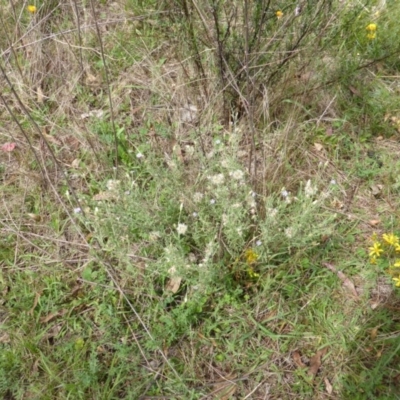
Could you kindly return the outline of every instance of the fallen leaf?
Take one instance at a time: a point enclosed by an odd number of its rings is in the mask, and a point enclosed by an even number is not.
[[[232,399],[232,397],[237,389],[237,385],[231,381],[236,378],[236,375],[232,374],[231,374],[227,376],[222,380],[213,385],[214,389],[212,393],[210,393],[214,395],[214,399],[217,400],[227,400]]]
[[[349,89],[353,95],[358,96],[356,97],[361,97],[361,93],[353,86],[351,86],[350,84]]]
[[[38,373],[39,370],[40,358],[37,358],[33,364],[32,367],[31,374],[35,374]]]
[[[370,306],[372,310],[374,310],[380,305],[380,301],[370,301]]]
[[[33,315],[33,312],[37,305],[41,295],[41,292],[37,292],[35,296],[34,302],[32,307],[29,311],[28,313],[31,315]]]
[[[377,337],[378,329],[378,327],[374,327],[376,328],[371,329],[370,335],[370,339],[373,340]]]
[[[99,119],[103,117],[104,113],[104,111],[100,109],[94,109],[96,110],[92,110],[87,113],[84,113],[80,115],[81,119],[85,119],[90,117],[94,117]]]
[[[322,264],[324,265],[322,266],[324,266],[330,270],[335,273],[337,273],[337,272],[336,268],[331,264],[326,262]]]
[[[136,265],[138,272],[139,272],[136,278],[139,285],[143,283],[144,277],[145,275],[146,265],[144,261],[138,261]]]
[[[46,141],[55,145],[61,147],[63,146],[63,142],[58,138],[55,136],[48,133],[47,133],[45,129],[42,130],[42,135],[45,140]]]
[[[0,337],[0,343],[9,343],[10,341],[10,337],[8,333],[3,333]]]
[[[52,313],[51,313],[44,317],[40,318],[40,322],[43,323],[47,323],[56,318],[64,315],[69,311],[66,309],[62,309],[62,310]]]
[[[381,222],[381,220],[377,219],[375,220],[370,220],[369,223],[371,226],[376,226],[380,224]]]
[[[323,145],[318,143],[314,143],[314,146],[317,151],[322,151],[324,149]]]
[[[56,338],[60,333],[62,329],[62,323],[58,323],[58,324],[52,326],[43,337],[43,339],[48,340],[50,340]]]
[[[324,266],[333,272],[336,273],[340,280],[343,282],[343,286],[357,299],[359,299],[359,296],[353,283],[342,271],[338,271],[332,264],[328,263],[323,263]]]
[[[94,195],[92,199],[95,201],[105,201],[116,200],[118,196],[116,194],[114,191],[104,191],[102,192],[97,193],[99,194]]]
[[[381,196],[383,187],[383,185],[379,184],[375,185],[371,185],[370,188],[373,195],[373,196],[377,198]]]
[[[168,282],[166,286],[166,290],[169,291],[170,291],[174,294],[178,292],[182,279],[181,277],[172,277]]]
[[[171,276],[166,286],[166,290],[169,291],[170,291],[174,294],[178,292],[182,279],[182,278],[176,275],[176,271],[175,267],[171,267],[168,271]]]
[[[173,152],[174,152],[178,159],[181,163],[184,163],[184,159],[181,147],[177,141],[173,147]]]
[[[321,358],[325,355],[327,351],[327,347],[324,348],[318,351],[310,360],[310,366],[308,371],[308,375],[314,378],[318,372],[319,369],[321,365]]]
[[[344,203],[339,200],[336,198],[334,198],[331,202],[331,206],[336,209],[343,209],[344,207]]]
[[[4,144],[0,147],[0,149],[5,152],[10,152],[14,150],[16,146],[16,143],[12,142],[8,142]]]
[[[325,388],[328,394],[331,395],[333,391],[333,388],[331,384],[327,378],[324,378]]]
[[[359,296],[356,290],[355,286],[352,281],[348,278],[346,276],[342,271],[338,271],[337,273],[338,277],[342,280],[344,288],[345,287],[357,300],[359,297]]]
[[[215,398],[219,400],[227,400],[232,399],[232,397],[236,391],[237,387],[237,385],[235,384],[227,384],[225,383],[223,388],[217,390],[221,391],[221,393],[218,393]]]
[[[32,220],[36,222],[37,222],[41,220],[41,216],[36,214],[31,213],[27,213],[27,216]]]
[[[198,110],[196,106],[187,104],[186,106],[180,109],[180,118],[182,122],[188,123],[192,123],[196,120],[198,112]]]
[[[41,87],[39,85],[37,88],[37,101],[39,104],[43,104],[44,102],[45,96]]]
[[[292,354],[293,360],[298,367],[300,368],[304,368],[307,366],[302,362],[300,353],[298,351],[294,351]]]
[[[98,87],[99,86],[101,82],[101,78],[90,73],[87,73],[86,77],[85,82],[88,86],[94,87]]]

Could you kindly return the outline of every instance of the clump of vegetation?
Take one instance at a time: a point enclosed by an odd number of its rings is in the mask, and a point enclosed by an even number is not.
[[[118,2],[61,3],[53,1],[19,5],[3,1],[1,82],[0,173],[2,188],[0,268],[0,395],[9,399],[218,398],[299,398],[388,399],[398,394],[398,317],[396,312],[399,302],[398,236],[386,228],[397,213],[399,182],[398,146],[400,97],[396,78],[400,51],[397,2],[348,2],[321,0],[311,2],[230,1],[128,1]],[[377,232],[369,249],[370,263],[366,266],[368,239]]]

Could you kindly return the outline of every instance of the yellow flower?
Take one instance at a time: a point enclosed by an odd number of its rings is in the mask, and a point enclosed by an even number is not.
[[[367,34],[367,38],[370,40],[372,40],[376,38],[376,34],[375,32],[373,33],[369,33]]]
[[[247,271],[250,278],[258,278],[259,276],[259,274],[254,271],[252,267],[249,267]]]
[[[400,267],[400,260],[396,260],[396,262],[392,265],[395,267]]]
[[[277,10],[279,11],[276,11],[276,17],[279,19],[283,17],[283,12],[281,10]]]
[[[35,5],[29,5],[28,4],[27,9],[28,12],[33,14],[36,13],[37,9]]]
[[[370,23],[366,28],[367,31],[371,33],[377,32],[376,31],[377,29],[377,25],[374,23]]]
[[[370,252],[369,254],[371,258],[374,257],[375,259],[381,256],[379,255],[385,251],[381,248],[381,244],[378,242],[374,242],[372,247],[369,248]]]
[[[400,252],[400,244],[395,244],[395,250],[396,252]]]
[[[377,262],[377,257],[375,256],[371,256],[370,260],[370,264],[371,264],[375,265]]]
[[[388,245],[395,246],[398,244],[399,244],[399,240],[398,236],[397,236],[393,234],[383,234],[382,237],[383,239]]]
[[[258,255],[251,249],[247,249],[245,253],[245,259],[247,264],[250,265],[254,264],[257,260],[258,259]]]
[[[400,287],[400,279],[398,278],[392,278],[394,282],[395,280],[395,285],[396,287]]]

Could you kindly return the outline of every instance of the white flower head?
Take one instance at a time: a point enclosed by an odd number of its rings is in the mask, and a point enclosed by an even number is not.
[[[144,155],[140,152],[139,152],[136,154],[136,158],[139,159],[145,158],[144,157]]]
[[[202,193],[198,192],[194,193],[193,197],[193,201],[196,203],[200,203],[202,200],[204,196]]]
[[[244,172],[241,170],[236,170],[229,173],[231,174],[229,174],[233,179],[238,180],[238,181],[243,179],[244,177]]]
[[[106,186],[109,191],[116,191],[119,186],[121,181],[117,180],[110,179],[109,181],[108,179]]]
[[[73,210],[75,214],[78,214],[82,212],[81,208],[79,207],[75,208],[73,209],[75,210]]]
[[[289,196],[289,192],[285,189],[282,189],[281,193],[282,197],[287,198]]]
[[[223,159],[220,163],[220,165],[224,168],[229,168],[229,165],[230,163],[228,159]]]
[[[331,179],[330,184],[332,185],[336,185],[336,183],[337,183],[335,179]]]
[[[222,185],[224,182],[224,176],[221,172],[221,174],[218,174],[210,176],[208,178],[212,184],[217,185],[215,186]]]
[[[210,202],[211,205],[213,205],[217,202],[216,201],[215,199],[211,199]]]
[[[161,236],[160,232],[156,231],[152,231],[154,232],[150,232],[149,236],[149,240],[152,242],[154,242],[158,240]]]
[[[305,195],[307,198],[311,197],[315,195],[317,191],[317,187],[312,185],[310,178],[306,183],[304,191],[305,191]]]
[[[199,267],[203,267],[206,266],[207,263],[213,254],[214,252],[214,243],[215,242],[211,241],[206,245],[206,247],[203,260],[202,259],[202,263],[199,264]]]
[[[290,227],[285,229],[285,234],[287,238],[292,239],[294,237],[295,231],[293,227]]]
[[[185,148],[186,155],[193,156],[193,155],[195,151],[195,150],[194,146],[188,145],[186,145]]]
[[[262,241],[261,240],[257,240],[256,242],[256,246],[261,246],[262,245]]]
[[[253,199],[255,198],[249,197],[247,200],[248,206],[253,209],[255,209],[257,206],[257,204],[255,200]]]
[[[278,213],[278,209],[274,208],[268,208],[267,211],[269,217],[273,219],[274,218],[275,218]]]
[[[180,235],[184,235],[186,233],[187,229],[188,228],[186,224],[179,223],[177,226],[177,233]]]

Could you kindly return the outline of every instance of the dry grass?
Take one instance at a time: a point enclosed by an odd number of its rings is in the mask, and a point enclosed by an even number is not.
[[[8,2],[2,21],[2,91],[0,141],[17,143],[14,152],[0,152],[2,203],[0,217],[1,321],[6,333],[0,340],[5,355],[0,360],[0,393],[8,398],[162,398],[203,399],[365,398],[368,389],[378,399],[396,393],[397,295],[378,270],[366,265],[370,234],[397,231],[398,141],[388,137],[395,131],[395,103],[385,119],[380,106],[398,94],[392,80],[378,78],[373,63],[369,71],[356,66],[351,86],[341,74],[353,61],[344,59],[342,37],[333,29],[344,19],[344,7],[336,7],[328,18],[323,12],[330,2],[321,1],[298,20],[286,10],[284,20],[276,22],[275,10],[269,9],[262,23],[273,32],[266,40],[241,4],[226,6],[221,12],[218,33],[212,8],[184,1],[191,10],[192,22],[177,2],[166,2],[158,9],[135,2],[84,5],[73,0],[69,3],[48,2],[32,14]],[[325,263],[340,269],[355,285],[360,297],[353,299]],[[307,197],[304,190],[308,179],[319,191]],[[257,263],[246,262],[245,255],[250,248],[257,253]],[[178,223],[188,225],[187,235],[176,234]],[[313,366],[317,353],[326,347],[319,366]],[[374,94],[365,96],[358,88],[361,83]],[[368,129],[383,129],[379,141]],[[167,290],[178,276],[177,291]],[[315,47],[321,46],[320,59],[315,59]],[[364,115],[360,99],[370,107]],[[372,149],[379,157],[379,161],[367,154]],[[369,333],[377,327],[377,341]],[[371,186],[383,185],[378,194]],[[342,32],[354,33],[345,24]]]

